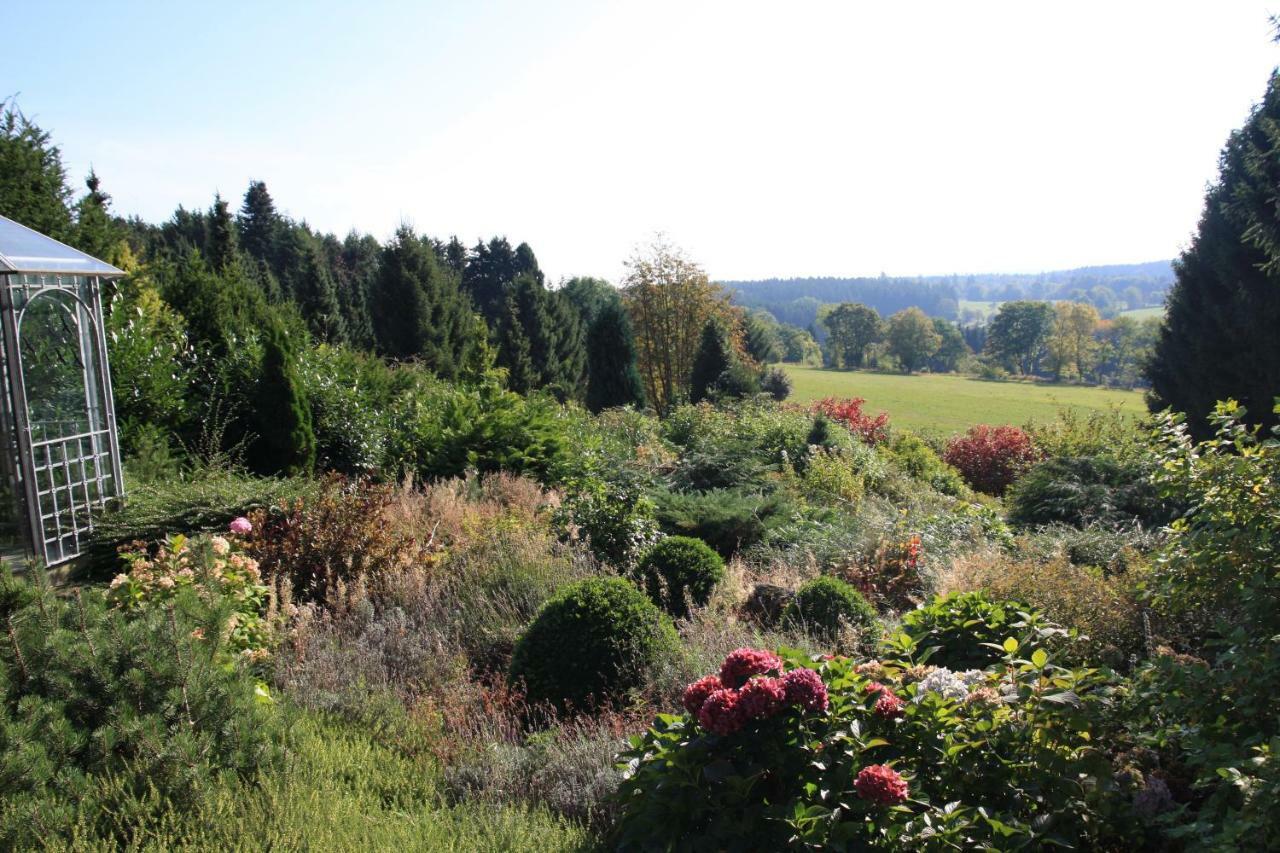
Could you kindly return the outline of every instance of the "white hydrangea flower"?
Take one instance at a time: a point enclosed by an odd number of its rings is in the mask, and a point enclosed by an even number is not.
[[[957,677],[970,689],[986,680],[986,673],[981,670],[971,669],[956,673]]]
[[[964,681],[955,673],[945,668],[937,668],[919,682],[919,691],[917,695],[917,701],[927,692],[937,693],[944,698],[962,702],[968,695],[968,688]]]

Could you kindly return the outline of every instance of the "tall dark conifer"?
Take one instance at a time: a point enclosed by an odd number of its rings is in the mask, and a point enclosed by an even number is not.
[[[52,143],[50,135],[27,118],[11,99],[0,102],[0,213],[40,232],[58,239],[71,238],[72,223],[69,207],[71,196],[59,148]]]
[[[262,474],[307,475],[314,469],[316,458],[316,444],[310,408],[296,370],[297,353],[281,322],[273,315],[266,326],[262,364],[255,396],[257,436],[251,448],[252,466]]]
[[[606,408],[628,405],[639,407],[644,405],[643,385],[638,371],[633,329],[626,313],[619,303],[603,305],[588,332],[586,348],[589,375],[586,402],[591,411],[598,412]]]
[[[216,193],[213,205],[209,213],[208,259],[215,270],[226,271],[236,264],[238,255],[236,227],[228,208],[226,200]]]
[[[1234,398],[1248,409],[1248,420],[1270,427],[1278,421],[1272,407],[1280,391],[1280,215],[1275,188],[1280,185],[1280,141],[1275,130],[1280,119],[1280,74],[1273,74],[1264,97],[1243,127],[1231,135],[1221,156],[1218,182],[1209,190],[1196,237],[1175,265],[1176,281],[1167,299],[1165,319],[1148,370],[1152,408],[1171,407],[1186,414],[1193,434],[1204,438],[1213,430],[1206,418],[1217,401]]]
[[[251,256],[268,263],[278,275],[277,265],[283,221],[264,182],[253,180],[245,194],[238,220],[241,248]]]
[[[690,398],[692,402],[697,403],[710,398],[718,379],[735,364],[734,352],[724,325],[715,318],[705,324],[692,367],[690,382]]]

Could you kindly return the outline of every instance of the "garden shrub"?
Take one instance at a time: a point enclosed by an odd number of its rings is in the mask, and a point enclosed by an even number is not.
[[[719,555],[700,539],[682,536],[671,536],[661,540],[648,550],[639,562],[638,571],[650,598],[675,617],[683,617],[689,615],[689,603],[701,607],[707,604],[715,587],[723,580],[725,573],[724,562]]]
[[[767,394],[774,400],[780,402],[786,399],[792,392],[793,384],[788,374],[781,368],[776,367],[765,370],[760,379],[760,385],[761,391]]]
[[[923,439],[911,432],[901,430],[895,432],[892,440],[887,446],[891,456],[901,469],[914,479],[921,481],[943,494],[958,497],[966,494],[967,490],[963,479],[957,470],[943,461]]]
[[[319,471],[356,475],[372,475],[378,473],[385,460],[390,422],[392,369],[379,359],[363,355],[348,349],[321,344],[301,354],[298,374],[311,406]]]
[[[560,709],[583,709],[617,698],[642,684],[645,670],[678,651],[679,641],[671,622],[642,592],[625,579],[596,577],[572,584],[548,602],[516,645],[509,672],[511,682],[523,686],[530,704],[546,703]]]
[[[1142,577],[1119,573],[1110,576],[1098,569],[1073,564],[1064,554],[1018,558],[995,550],[982,550],[959,558],[953,563],[942,580],[943,591],[980,591],[993,600],[1022,601],[1042,612],[1048,620],[1078,632],[1069,645],[1070,656],[1090,665],[1104,664],[1116,669],[1127,668],[1131,659],[1145,655],[1145,645],[1142,604],[1138,596],[1138,585]]]
[[[729,489],[717,489],[703,492],[683,493],[662,490],[654,495],[657,502],[656,518],[663,532],[674,535],[695,537],[707,543],[723,557],[728,558],[740,550],[752,547],[766,538],[770,530],[787,521],[796,510],[781,493],[766,496]]]
[[[840,577],[847,581],[868,600],[886,609],[901,610],[911,609],[919,604],[923,586],[919,566],[922,553],[922,543],[919,535],[883,540],[868,558],[858,560],[852,565],[839,570]]]
[[[394,486],[372,484],[364,480],[344,481],[335,477],[323,481],[314,499],[299,498],[284,506],[257,510],[248,515],[253,529],[246,542],[267,577],[288,577],[299,600],[325,601],[338,583],[350,585],[390,571],[432,565],[440,544],[430,540],[430,531],[406,530],[389,522],[388,511],[398,501]]]
[[[814,446],[806,458],[801,480],[802,487],[807,498],[826,503],[839,503],[855,509],[865,493],[865,482],[862,473],[857,470],[849,452],[845,450],[824,448],[820,446]]]
[[[2,812],[0,845],[12,850],[57,844],[84,798],[92,798],[88,812],[96,817],[95,827],[129,825],[145,819],[141,812],[151,791],[159,794],[166,808],[178,812],[196,807],[204,790],[225,772],[247,775],[274,761],[278,734],[267,699],[248,671],[237,663],[235,635],[229,621],[236,608],[213,589],[181,588],[171,596],[127,609],[111,606],[100,592],[84,589],[72,597],[57,596],[39,577],[20,581],[5,570],[0,577],[0,599],[13,608],[6,614],[8,637],[0,650],[0,799]],[[128,844],[128,837],[114,837],[111,846]]]
[[[1042,849],[1049,846],[1124,848],[1129,825],[1109,823],[1102,792],[1111,786],[1111,766],[1095,749],[1089,731],[1107,682],[1096,671],[1059,668],[1044,650],[1024,650],[1012,642],[992,671],[956,672],[913,664],[915,648],[908,638],[897,638],[892,659],[859,663],[844,657],[810,659],[797,652],[738,649],[717,672],[686,687],[683,714],[661,714],[622,756],[631,768],[619,791],[622,814],[611,844],[619,850],[677,849],[695,839],[707,849]]]
[[[1018,525],[1031,526],[1057,523],[1079,526],[1090,524],[1122,524],[1137,521],[1150,527],[1168,523],[1175,515],[1174,507],[1162,498],[1154,481],[1152,464],[1139,459],[1124,461],[1107,455],[1088,457],[1055,457],[1035,464],[1012,485],[1006,496],[1010,522]]]
[[[553,522],[566,540],[582,539],[598,561],[619,570],[626,570],[633,566],[641,553],[658,538],[655,504],[646,493],[643,483],[631,478],[611,480],[592,475],[567,482],[565,502],[554,512]]]
[[[842,425],[865,444],[875,445],[887,440],[889,435],[889,418],[887,413],[883,412],[873,417],[863,411],[864,398],[839,399],[830,397],[811,403],[810,412],[819,413]]]
[[[960,592],[937,597],[927,605],[905,614],[902,620],[902,631],[914,641],[920,649],[934,649],[928,662],[958,670],[987,667],[1000,660],[1002,653],[999,649],[1006,640],[1011,638],[1025,645],[1043,646],[1066,633],[1049,625],[1029,607],[1019,602],[991,600],[981,592]]]
[[[948,443],[943,454],[944,461],[958,470],[972,488],[984,493],[999,496],[1032,464],[1040,457],[1028,434],[1018,427],[1007,425],[1002,426],[974,425],[965,434],[953,437]]]
[[[873,642],[878,637],[879,630],[876,611],[856,589],[838,578],[823,576],[802,585],[784,611],[783,623],[804,630],[816,638],[829,643],[835,641],[850,628],[858,631],[861,639]]]

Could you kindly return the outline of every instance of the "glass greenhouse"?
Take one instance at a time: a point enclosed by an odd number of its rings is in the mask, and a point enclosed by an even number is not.
[[[101,304],[101,283],[124,274],[121,270],[0,215],[0,334],[3,344],[3,394],[0,403],[0,458],[3,470],[0,548],[5,557],[31,555],[51,566],[73,559],[87,547],[94,512],[123,495],[123,483]]]

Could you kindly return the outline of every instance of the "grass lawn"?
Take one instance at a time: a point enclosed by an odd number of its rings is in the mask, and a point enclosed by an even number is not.
[[[1053,420],[1060,408],[1070,408],[1082,413],[1117,406],[1136,415],[1146,412],[1142,392],[1091,387],[1027,382],[994,382],[947,374],[896,375],[857,371],[838,371],[795,365],[782,365],[795,384],[790,400],[803,403],[826,397],[864,397],[869,412],[888,411],[892,423],[916,430],[936,431],[946,434],[962,431],[977,423],[1022,425],[1029,422]]]

